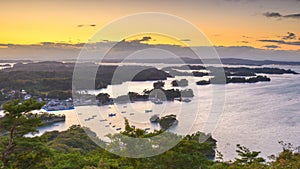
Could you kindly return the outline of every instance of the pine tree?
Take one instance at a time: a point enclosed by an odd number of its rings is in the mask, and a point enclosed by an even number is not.
[[[29,112],[33,110],[40,109],[44,104],[31,99],[24,101],[16,100],[10,101],[2,105],[5,114],[0,120],[0,132],[1,142],[0,140],[1,161],[6,168],[9,164],[9,158],[13,153],[18,141],[20,142],[24,136],[29,133],[34,133],[38,132],[37,127],[41,125],[41,120],[36,116],[30,116],[30,118],[25,115]]]

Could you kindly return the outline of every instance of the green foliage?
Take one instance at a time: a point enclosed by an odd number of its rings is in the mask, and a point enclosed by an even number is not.
[[[38,97],[50,97],[57,96],[61,99],[71,97],[72,77],[72,70],[68,71],[56,71],[58,72],[52,71],[0,71],[0,82],[1,80],[0,88],[10,89],[14,89],[19,90],[24,89],[30,93]],[[58,93],[63,94],[58,96]]]
[[[16,140],[16,145],[14,149],[9,157],[10,162],[9,163],[10,167],[15,168],[27,168],[36,169],[45,168],[46,166],[45,160],[52,156],[52,152],[50,148],[47,146],[46,141],[38,137],[32,138],[26,138],[24,137],[21,139]]]
[[[97,100],[99,100],[100,105],[105,105],[111,102],[112,100],[110,97],[110,95],[106,93],[99,93],[96,97]]]
[[[188,135],[183,138],[175,134],[161,130],[159,131],[155,131],[146,135],[144,130],[132,128],[129,124],[127,120],[125,120],[125,131],[120,134],[110,135],[112,142],[108,148],[113,151],[122,145],[122,149],[118,149],[118,153],[124,153],[123,155],[131,154],[131,155],[137,152],[152,153],[156,150],[164,150],[165,147],[171,144],[175,139],[179,142],[177,145],[166,152],[156,156],[144,158],[137,158],[137,159],[121,157],[118,161],[119,163],[119,168],[199,168],[199,166],[205,167],[213,162],[206,157],[214,154],[214,150],[216,141],[209,136],[207,138],[207,142],[200,143],[199,140],[202,135],[200,132],[192,135]],[[128,141],[128,136],[141,139],[135,139]],[[154,145],[160,145],[155,148],[151,147]],[[152,139],[144,139],[150,137]]]
[[[65,153],[77,151],[83,154],[85,154],[90,151],[95,149],[99,146],[86,134],[85,130],[78,125],[72,125],[67,131],[63,131],[59,133],[55,132],[49,132],[45,133],[42,137],[44,137],[49,140],[48,141],[48,146],[53,149],[58,151],[65,152]]]
[[[65,99],[71,98],[72,95],[71,90],[52,90],[48,92],[46,96],[48,98],[57,98],[62,100]]]
[[[176,118],[176,115],[170,114],[172,115],[168,115],[161,118],[159,122],[160,126],[163,130],[167,130],[168,129],[172,126],[176,124],[178,122]]]
[[[77,169],[85,168],[86,169],[135,169],[150,168],[167,169],[171,168],[182,169],[196,169],[200,168],[223,169],[274,169],[297,168],[299,165],[300,155],[296,148],[290,149],[285,149],[278,157],[274,157],[274,161],[267,164],[261,163],[257,154],[242,146],[237,146],[239,157],[242,161],[238,160],[231,162],[224,162],[220,161],[214,162],[208,159],[209,152],[214,150],[216,141],[208,135],[204,135],[200,132],[184,137],[176,146],[164,153],[156,156],[144,158],[128,158],[115,155],[98,147],[86,134],[84,129],[79,126],[73,126],[66,131],[60,132],[55,131],[46,133],[40,137],[30,138],[22,138],[18,144],[18,153],[12,155],[10,159],[9,168],[26,168]],[[139,130],[130,127],[128,123],[127,128],[122,134],[143,138],[150,136],[146,134],[141,135]],[[199,142],[203,137],[207,140],[204,142]],[[170,133],[169,138],[175,135]]]
[[[276,158],[274,155],[270,158],[274,160],[275,161],[271,162],[271,166],[275,166],[273,167],[277,169],[294,168],[300,168],[300,146],[298,147],[294,147],[292,144],[288,143],[284,143],[283,141],[279,141],[279,144],[281,144],[283,148],[282,152]]]
[[[262,158],[257,156],[261,153],[258,151],[250,151],[249,148],[242,146],[239,144],[237,144],[237,148],[236,152],[239,154],[237,155],[241,158],[237,158],[235,162],[238,164],[244,164],[261,163],[266,161]]]
[[[95,133],[86,128],[83,128],[77,125],[72,126],[66,131],[59,132],[57,131],[48,132],[39,137],[24,137],[25,134],[36,131],[36,127],[40,125],[40,119],[32,115],[28,116],[25,115],[33,109],[40,108],[42,104],[32,100],[22,102],[18,101],[10,101],[4,105],[5,116],[0,119],[0,149],[1,153],[0,168],[29,169],[112,169],[146,169],[150,168],[165,169],[198,169],[200,168],[219,169],[295,169],[300,168],[300,147],[294,147],[293,145],[282,142],[283,151],[278,156],[274,155],[270,156],[271,162],[265,162],[265,159],[259,157],[260,152],[256,151],[252,151],[248,148],[237,144],[237,151],[238,157],[232,162],[224,162],[221,153],[217,153],[217,161],[213,161],[215,154],[216,141],[210,135],[206,135],[200,132],[182,137],[172,133],[161,130],[147,134],[144,130],[130,127],[128,120],[125,119],[125,130],[119,134],[110,135],[111,141],[106,148],[110,149],[115,149],[123,145],[124,154],[139,150],[145,150],[145,152],[151,150],[150,146],[154,144],[158,144],[163,147],[170,144],[169,140],[178,139],[179,143],[169,150],[161,154],[155,156],[144,158],[133,158],[121,157],[111,153],[99,147],[95,142],[104,146],[106,144],[97,138]],[[163,140],[156,141],[153,136],[159,136],[164,134]],[[127,138],[140,138],[132,142],[128,142]]]
[[[23,137],[25,134],[37,132],[37,127],[41,125],[41,120],[36,116],[31,116],[29,117],[25,115],[31,111],[36,109],[40,109],[44,104],[31,99],[22,102],[18,100],[9,101],[3,105],[3,108],[5,115],[4,117],[0,118],[0,125],[1,143],[0,147],[1,155],[1,159],[0,159],[4,166],[8,166],[11,158],[17,156],[26,151],[23,151],[22,147],[26,147],[27,140]]]

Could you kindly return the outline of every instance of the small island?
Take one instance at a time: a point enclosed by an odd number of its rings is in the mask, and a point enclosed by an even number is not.
[[[65,115],[57,114],[59,115],[43,112],[45,113],[40,113],[38,114],[34,113],[30,113],[26,114],[27,118],[40,118],[42,123],[40,124],[43,125],[47,125],[59,122],[64,122],[66,118]]]
[[[149,119],[151,123],[158,123],[160,120],[159,116],[156,114],[150,117],[152,118]]]
[[[203,80],[196,82],[197,85],[203,85],[216,84],[220,84],[237,83],[251,83],[264,82],[268,82],[272,80],[266,76],[260,76],[259,74],[259,76],[247,78],[243,77],[226,77],[226,79],[222,80],[222,78],[219,79],[215,77],[210,79],[209,81]]]
[[[173,126],[176,126],[178,124],[178,120],[176,119],[176,115],[173,114],[165,116],[160,118],[156,113],[155,115],[151,116],[151,118],[149,119],[151,123],[159,123],[160,126],[162,130],[166,130]]]
[[[188,80],[184,79],[180,79],[182,80],[173,80],[171,83],[173,87],[184,87],[188,86]]]
[[[165,117],[160,118],[159,123],[160,126],[162,130],[166,130],[170,128],[171,127],[176,126],[178,124],[178,120],[176,119],[176,115],[170,114],[172,115],[163,116]]]

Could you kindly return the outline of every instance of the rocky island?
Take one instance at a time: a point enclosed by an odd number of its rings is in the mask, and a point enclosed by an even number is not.
[[[42,123],[42,125],[47,125],[59,122],[64,122],[66,117],[64,116],[66,115],[57,114],[59,115],[48,113],[38,113],[40,114],[33,113],[30,113],[26,114],[27,118],[40,118]]]
[[[173,126],[177,125],[178,124],[178,120],[176,119],[176,115],[170,114],[172,115],[163,116],[165,117],[160,118],[159,123],[162,130],[166,130]]]

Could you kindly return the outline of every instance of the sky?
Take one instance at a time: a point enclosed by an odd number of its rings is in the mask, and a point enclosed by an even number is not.
[[[239,55],[242,49],[247,51],[254,50],[259,53],[268,53],[268,58],[272,54],[276,60],[300,60],[300,0],[188,0],[184,1],[176,0],[153,0],[151,1],[141,0],[33,0],[0,0],[0,14],[1,18],[0,27],[0,59],[19,58],[27,58],[30,56],[42,56],[47,54],[47,57],[58,55],[71,58],[78,54],[81,45],[88,42],[95,33],[107,25],[120,18],[138,13],[149,12],[160,12],[180,17],[193,25],[203,33],[218,50],[240,58],[248,58],[253,56],[242,50],[243,55]],[[180,45],[184,42],[189,41],[189,45],[194,46],[200,45],[192,39],[193,35],[183,31],[179,28],[160,28],[183,34],[178,43],[162,36],[156,36],[152,34],[150,38],[139,42],[154,45],[159,44]],[[105,43],[115,41],[121,41],[120,37],[113,33],[99,39],[100,43],[105,46]],[[120,28],[116,32],[126,32],[127,30],[136,28],[134,23]],[[123,37],[128,41],[134,41],[148,36],[144,34],[141,36]],[[136,22],[149,23],[142,18]],[[266,55],[262,55],[261,59],[265,59]],[[253,59],[260,59],[258,56]],[[236,53],[232,52],[236,48]],[[289,57],[281,56],[288,55]]]

